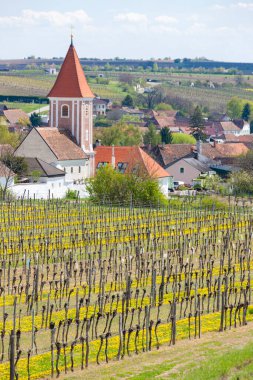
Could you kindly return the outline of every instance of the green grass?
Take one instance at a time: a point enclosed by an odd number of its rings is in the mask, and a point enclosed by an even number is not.
[[[22,110],[27,113],[29,113],[38,109],[40,108],[38,107],[43,107],[46,105],[42,105],[34,103],[29,103],[11,102],[4,102],[5,105],[9,108],[21,109]]]

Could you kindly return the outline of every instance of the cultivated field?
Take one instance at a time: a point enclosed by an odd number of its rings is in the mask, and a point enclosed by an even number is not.
[[[237,86],[237,76],[221,74],[171,73],[134,72],[129,73],[125,73],[132,80],[137,81],[142,78],[144,85],[147,79],[156,80],[158,85],[164,88],[171,97],[189,101],[208,107],[210,111],[214,111],[225,112],[228,101],[234,96],[247,100],[253,100],[253,76],[242,76],[242,80],[245,86]],[[0,74],[0,95],[33,96],[46,96],[52,87],[56,77],[41,73],[27,70],[23,72],[17,73]],[[115,72],[104,72],[105,78],[109,78],[109,84],[97,84],[94,78],[90,79],[90,86],[95,94],[103,98],[109,98],[115,101],[121,101],[128,94],[123,89],[119,81],[124,73]],[[215,88],[211,88],[207,85],[210,81],[215,84]],[[88,71],[88,75],[95,75],[93,71]],[[189,85],[192,83],[196,84],[194,88]]]
[[[161,349],[161,361],[166,347],[177,347],[178,343],[188,347],[185,355],[202,344],[201,338],[211,334],[214,341],[219,338],[219,332],[226,331],[228,336],[236,329],[246,331],[253,319],[251,271],[253,267],[252,253],[252,206],[231,202],[231,206],[206,199],[198,198],[194,200],[171,200],[167,208],[98,206],[82,202],[52,201],[18,201],[1,205],[0,284],[0,379],[8,379],[10,370],[17,372],[19,380],[63,376],[81,378],[96,365],[108,363],[113,372],[114,363],[131,357],[138,361],[138,355],[145,362],[145,357]],[[170,370],[168,362],[162,370],[156,361],[157,366],[145,379]],[[181,357],[181,364],[185,363],[186,357]]]

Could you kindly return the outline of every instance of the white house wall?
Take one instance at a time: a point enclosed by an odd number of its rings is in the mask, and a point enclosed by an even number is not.
[[[84,179],[89,177],[89,161],[87,160],[70,160],[66,161],[58,161],[56,167],[62,170],[65,170],[65,181],[68,182],[83,181]]]

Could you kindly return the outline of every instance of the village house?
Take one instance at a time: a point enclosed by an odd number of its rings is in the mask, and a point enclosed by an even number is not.
[[[95,117],[98,116],[104,116],[106,115],[107,105],[107,101],[103,99],[97,98],[95,98],[93,102],[93,114]]]
[[[173,184],[173,179],[169,172],[166,171],[151,157],[141,148],[136,146],[135,147],[121,146],[97,146],[95,150],[96,152],[95,160],[96,164],[96,169],[98,169],[102,166],[110,164],[114,168],[123,173],[136,173],[137,175],[146,176],[153,178],[157,180],[160,186],[162,192],[166,195],[168,194],[168,188],[171,188]]]
[[[27,114],[23,111],[19,109],[9,109],[4,105],[0,105],[0,125],[8,127],[9,131],[12,132],[18,131],[25,128],[29,123],[29,118]]]

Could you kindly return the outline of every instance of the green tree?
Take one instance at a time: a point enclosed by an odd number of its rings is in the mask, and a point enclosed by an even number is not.
[[[133,125],[125,124],[121,122],[118,122],[111,127],[103,128],[103,130],[100,134],[95,136],[100,139],[103,145],[112,146],[110,145],[121,146],[131,146],[140,145],[142,141],[142,135],[139,129]]]
[[[153,72],[157,72],[159,69],[158,65],[159,64],[155,63],[153,65],[152,71],[153,69]]]
[[[154,124],[150,124],[148,128],[148,129],[147,133],[146,131],[143,137],[144,144],[147,145],[155,146],[161,143],[161,134],[157,133],[157,132],[156,128]]]
[[[185,134],[183,133],[173,133],[172,136],[172,144],[196,144],[196,138],[195,140],[194,136]]]
[[[197,106],[194,111],[190,118],[190,127],[192,131],[192,135],[197,139],[199,140],[203,140],[205,136],[203,131],[204,129],[204,121],[201,109],[199,106]]]
[[[3,200],[6,199],[7,194],[10,187],[13,181],[13,177],[15,174],[20,175],[25,174],[27,171],[27,165],[24,158],[22,157],[18,157],[14,156],[13,151],[13,149],[6,149],[1,151],[0,161],[0,165],[2,162],[1,169],[2,173],[5,178],[5,183],[1,186],[0,184],[0,196]]]
[[[253,121],[251,121],[250,124],[250,134],[253,134]]]
[[[244,155],[242,155],[238,157],[236,161],[237,161],[237,165],[243,170],[247,172],[252,174],[253,176],[253,151],[251,150],[250,150]]]
[[[242,114],[243,108],[243,104],[242,100],[236,97],[234,97],[228,102],[227,107],[227,112],[228,116],[232,119],[240,118]]]
[[[160,190],[158,182],[153,179],[131,173],[123,174],[114,169],[111,165],[107,165],[98,169],[96,176],[86,181],[86,187],[91,199],[96,202],[104,203],[108,202],[109,203],[123,204],[136,203],[139,205],[145,205],[150,204],[155,205],[167,202]]]
[[[250,120],[251,112],[251,108],[249,103],[246,103],[243,108],[242,115],[242,119],[248,122]]]
[[[253,175],[246,171],[241,170],[243,171],[236,172],[231,175],[229,182],[231,184],[233,192],[236,195],[253,195]]]
[[[172,134],[169,128],[167,127],[163,127],[165,128],[162,128],[160,132],[161,136],[161,139],[162,143],[167,144],[171,144],[173,139]]]
[[[122,106],[130,107],[134,107],[134,102],[132,96],[128,94],[123,100],[122,102]]]
[[[41,116],[37,113],[35,112],[31,114],[30,118],[30,122],[33,127],[37,127],[41,125],[42,121]]]
[[[159,103],[155,108],[155,110],[160,111],[172,110],[173,109],[171,105],[166,103]]]
[[[17,147],[20,142],[21,137],[19,133],[10,133],[7,126],[0,126],[0,144],[8,144],[15,148],[16,147]]]

